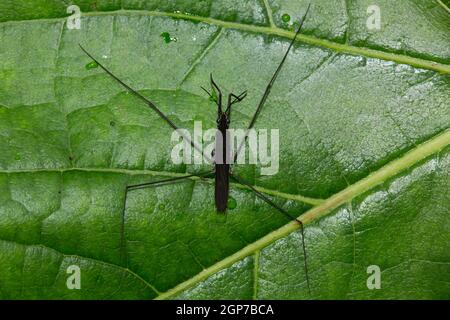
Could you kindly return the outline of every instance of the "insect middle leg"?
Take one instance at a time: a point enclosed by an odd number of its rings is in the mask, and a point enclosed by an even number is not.
[[[184,180],[196,177],[199,178],[204,178],[214,173],[214,171],[203,172],[205,173],[196,174],[192,174],[184,176],[171,178],[166,179],[162,180],[145,183],[130,185],[125,186],[125,193],[123,207],[121,214],[120,244],[120,260],[126,265],[127,263],[126,259],[125,228],[125,212],[127,204],[127,200],[129,191],[141,189],[154,187],[164,185],[171,184],[184,181]]]

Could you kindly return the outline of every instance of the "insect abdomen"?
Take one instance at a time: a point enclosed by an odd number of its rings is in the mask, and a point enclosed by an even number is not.
[[[226,116],[222,115],[218,125],[218,133],[220,133],[222,139],[216,139],[216,143],[215,147],[216,153],[215,176],[215,202],[218,213],[226,212],[228,200],[229,194],[229,184],[230,166],[227,160],[227,155],[229,151],[227,132],[228,126],[228,122]],[[220,149],[223,152],[219,152]]]
[[[218,213],[224,213],[227,208],[228,199],[229,195],[229,164],[215,164],[215,202]]]

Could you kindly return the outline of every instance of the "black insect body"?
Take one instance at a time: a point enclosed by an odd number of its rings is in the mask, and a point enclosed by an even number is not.
[[[304,265],[307,283],[309,289],[309,281],[306,257],[306,250],[304,238],[304,230],[302,222],[275,203],[269,198],[257,190],[248,182],[231,171],[231,164],[236,162],[237,157],[240,151],[247,140],[249,131],[253,128],[257,118],[263,107],[274,83],[277,78],[280,71],[301,30],[306,17],[311,6],[308,6],[298,29],[281,61],[267,86],[247,129],[244,140],[238,147],[236,153],[232,156],[229,144],[227,130],[229,126],[231,118],[231,111],[233,104],[240,102],[247,96],[246,90],[238,96],[232,93],[228,94],[227,108],[223,112],[222,97],[222,92],[211,75],[210,80],[213,93],[203,89],[217,105],[218,110],[217,125],[217,132],[221,135],[221,139],[216,139],[214,158],[214,170],[198,174],[194,174],[152,182],[126,186],[124,204],[122,213],[121,234],[121,248],[124,248],[124,221],[127,196],[129,191],[162,185],[177,182],[194,177],[204,178],[210,176],[214,176],[215,180],[215,202],[216,208],[219,213],[224,213],[227,209],[227,205],[229,197],[229,189],[230,179],[246,186],[260,198],[267,203],[276,209],[290,220],[296,221],[300,226],[302,237],[302,247],[305,259]],[[99,66],[107,73],[130,92],[142,100],[152,109],[170,126],[175,130],[182,134],[178,127],[151,101],[125,83],[110,71],[80,45],[81,49]],[[183,136],[183,138],[190,142],[191,146],[202,154],[202,150],[188,137]],[[209,158],[205,154],[204,158]]]
[[[211,74],[211,84],[216,93],[216,98],[203,88],[217,104],[218,109],[217,128],[219,137],[217,137],[215,145],[215,152],[214,156],[215,160],[215,200],[216,208],[219,213],[222,213],[226,211],[229,197],[229,179],[231,174],[230,165],[232,156],[229,144],[228,134],[227,131],[229,128],[231,112],[231,106],[236,103],[242,101],[246,96],[247,92],[245,91],[238,96],[231,93],[229,94],[227,108],[224,112],[222,109],[222,93],[220,89],[214,81]]]
[[[226,211],[228,202],[229,194],[229,178],[231,173],[229,161],[227,161],[229,152],[227,135],[227,131],[229,127],[229,115],[221,111],[219,106],[219,116],[217,122],[218,127],[218,131],[222,137],[222,142],[220,139],[216,139],[216,143],[215,148],[216,152],[215,155],[222,156],[222,161],[215,161],[215,202],[217,211],[221,213]],[[217,152],[220,148],[223,149],[221,153]]]

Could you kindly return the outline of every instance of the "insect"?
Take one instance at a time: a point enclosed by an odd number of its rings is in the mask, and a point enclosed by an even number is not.
[[[215,205],[218,213],[225,213],[227,209],[230,179],[248,187],[257,196],[282,214],[288,219],[297,222],[300,226],[303,252],[305,257],[304,262],[304,266],[308,290],[310,290],[306,254],[303,223],[256,189],[247,181],[232,172],[230,161],[232,157],[235,163],[238,155],[243,146],[247,142],[249,132],[253,127],[270,93],[271,89],[281,70],[302,28],[311,5],[309,5],[289,46],[266,88],[247,129],[243,140],[238,147],[236,152],[233,157],[228,147],[227,134],[227,130],[230,124],[232,106],[241,101],[247,96],[247,92],[245,91],[238,95],[231,93],[228,96],[226,109],[223,108],[223,97],[222,92],[211,74],[210,78],[212,93],[202,87],[202,88],[217,105],[217,130],[221,135],[223,139],[216,139],[214,155],[214,169],[200,174],[194,174],[152,182],[126,186],[125,191],[125,201],[121,218],[121,245],[125,241],[124,237],[125,211],[128,192],[138,189],[153,187],[170,183],[174,183],[194,177],[204,178],[214,176],[215,180]],[[108,74],[131,93],[138,97],[160,116],[170,127],[181,132],[175,123],[171,120],[150,100],[132,88],[121,80],[85,49],[80,45],[81,50]],[[203,153],[201,149],[188,137],[182,137],[189,141],[192,147]]]

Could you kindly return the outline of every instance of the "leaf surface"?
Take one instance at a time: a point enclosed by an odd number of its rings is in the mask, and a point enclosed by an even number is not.
[[[380,31],[366,30],[368,1],[314,1],[308,20],[258,120],[257,129],[280,129],[280,163],[277,175],[261,177],[259,165],[240,165],[235,170],[295,216],[304,215],[311,295],[306,288],[298,228],[242,186],[233,183],[231,193],[238,205],[224,216],[215,214],[213,181],[193,179],[182,183],[129,192],[124,217],[125,186],[203,171],[209,166],[176,165],[171,162],[171,130],[156,114],[112,80],[99,68],[86,68],[90,61],[78,47],[79,42],[126,82],[157,103],[166,114],[181,127],[192,130],[195,121],[201,121],[205,130],[215,126],[215,109],[200,87],[208,85],[210,71],[225,93],[249,90],[248,98],[233,109],[232,126],[245,129],[265,87],[292,38],[295,23],[307,7],[307,1],[270,0],[252,1],[75,1],[82,9],[81,29],[68,30],[65,1],[2,1],[0,12],[0,298],[130,299],[169,298],[291,299],[356,298],[449,298],[449,278],[449,150],[450,44],[447,32],[450,23],[448,9],[441,1],[379,1],[383,26]],[[82,273],[82,290],[68,290],[66,283],[68,266],[79,265]],[[378,265],[382,272],[382,290],[367,290],[367,268],[371,265]],[[170,42],[161,36],[167,32]]]

